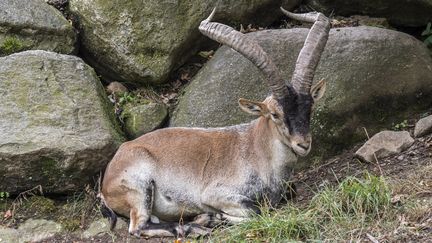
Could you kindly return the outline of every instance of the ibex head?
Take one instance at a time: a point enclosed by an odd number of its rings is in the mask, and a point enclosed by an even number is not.
[[[255,115],[262,116],[268,120],[275,129],[281,141],[292,149],[298,156],[306,156],[311,149],[310,120],[313,104],[322,97],[325,91],[325,81],[323,80],[312,86],[313,79],[315,70],[317,66],[327,41],[330,28],[330,22],[323,14],[319,13],[295,14],[289,12],[281,8],[284,14],[293,19],[314,23],[307,37],[304,45],[298,57],[292,79],[290,83],[286,82],[281,76],[278,69],[267,54],[255,41],[230,27],[216,22],[210,22],[215,13],[215,8],[207,19],[201,22],[199,29],[202,33],[212,39],[228,46],[240,53],[247,58],[253,63],[265,74],[268,85],[272,94],[262,102],[252,101],[244,99],[239,99],[239,104],[242,110]]]

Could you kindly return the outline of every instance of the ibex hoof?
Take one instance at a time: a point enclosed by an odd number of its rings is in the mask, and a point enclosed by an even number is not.
[[[128,232],[133,236],[137,238],[140,238],[141,234],[141,230],[138,229],[136,230]]]

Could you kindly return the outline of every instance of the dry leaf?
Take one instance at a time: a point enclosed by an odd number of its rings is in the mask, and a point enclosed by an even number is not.
[[[13,216],[12,213],[12,211],[11,210],[7,210],[4,214],[4,219],[7,219]]]

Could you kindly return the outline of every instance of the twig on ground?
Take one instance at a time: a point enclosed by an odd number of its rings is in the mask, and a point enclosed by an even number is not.
[[[13,201],[11,207],[7,211],[9,215],[9,217],[6,217],[2,220],[4,221],[13,218],[17,209],[21,204],[22,206],[23,201],[27,201],[28,200],[27,197],[34,196],[39,194],[39,195],[43,196],[43,190],[41,185],[38,185],[33,188],[20,193],[18,195]]]
[[[376,164],[379,170],[381,176],[383,176],[383,172],[379,162],[375,153],[375,152],[373,153],[376,163]],[[366,128],[364,126],[363,128],[368,139],[369,140],[370,138]]]
[[[373,236],[368,233],[366,233],[367,238],[372,242],[375,243],[379,243],[379,241]]]

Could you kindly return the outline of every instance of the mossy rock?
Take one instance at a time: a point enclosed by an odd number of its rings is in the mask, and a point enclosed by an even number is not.
[[[42,51],[26,51],[0,58],[0,115],[0,175],[0,191],[15,193],[41,185],[44,191],[50,193],[62,193],[79,190],[87,183],[92,182],[92,176],[105,167],[111,156],[124,139],[113,114],[113,108],[107,98],[104,90],[93,69],[77,57]]]
[[[149,0],[144,3],[140,0],[122,1],[88,0],[70,0],[70,10],[78,19],[83,48],[82,52],[88,62],[101,74],[109,79],[136,83],[140,84],[159,83],[166,81],[170,72],[180,66],[204,44],[208,39],[201,35],[198,30],[199,23],[208,16],[214,7],[219,7],[215,19],[240,27],[240,23],[244,24],[257,23],[262,26],[270,23],[282,15],[278,7],[282,5],[289,10],[298,4],[300,0],[231,0],[214,2],[209,0],[202,1],[186,0],[175,1],[165,0]]]
[[[371,135],[384,127],[389,127],[392,122],[400,122],[411,114],[430,107],[432,103],[432,60],[426,47],[412,36],[396,31],[372,27],[352,27],[331,30],[328,42],[315,75],[315,82],[323,78],[327,80],[326,95],[316,104],[311,124],[313,139],[312,154],[305,159],[309,161],[330,156],[366,138],[364,127]],[[240,97],[258,100],[263,100],[269,92],[262,74],[252,63],[238,53],[224,46],[219,49],[212,58],[196,75],[180,98],[170,122],[170,126],[183,126],[212,127],[232,125],[255,119],[241,111],[237,102]],[[273,59],[286,80],[290,80],[298,54],[309,30],[305,29],[291,29],[287,30],[267,30],[247,34],[257,40]]]
[[[144,134],[152,131],[162,126],[166,119],[168,115],[168,110],[166,105],[157,103],[152,103],[126,108],[123,114],[125,125],[125,129],[130,138],[136,138]]]
[[[65,54],[69,54],[75,51],[76,35],[73,27],[62,15],[59,11],[42,0],[32,0],[28,1],[14,0],[2,0],[0,3],[0,57],[21,51],[34,49],[52,51]]]

